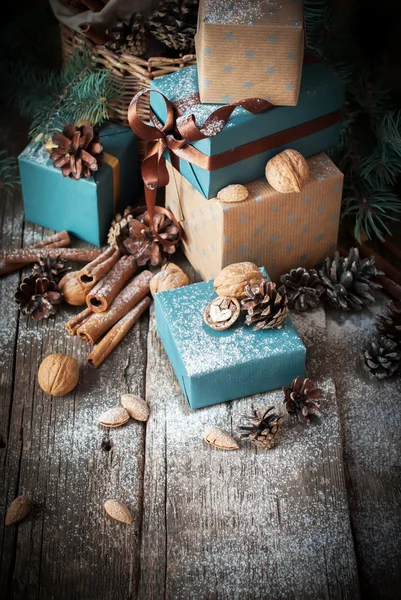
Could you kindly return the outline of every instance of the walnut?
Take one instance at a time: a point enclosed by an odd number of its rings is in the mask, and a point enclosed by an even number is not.
[[[72,357],[62,354],[51,354],[44,359],[40,366],[38,374],[38,382],[43,391],[54,396],[64,396],[74,389],[78,382],[79,376],[79,367],[77,361]]]
[[[87,295],[95,284],[86,285],[82,284],[80,280],[77,276],[77,272],[69,272],[60,280],[59,287],[63,294],[63,298],[68,304],[76,306],[80,306],[85,304]]]
[[[300,192],[309,180],[309,168],[306,160],[300,153],[294,150],[288,149],[278,154],[268,161],[265,172],[267,181],[278,192],[283,193]]]
[[[244,295],[245,286],[251,286],[258,284],[264,279],[256,264],[249,262],[243,262],[241,263],[234,263],[224,268],[216,277],[214,283],[214,288],[219,296],[226,296],[238,298],[242,298]]]
[[[166,263],[156,275],[150,280],[150,289],[152,296],[160,292],[170,290],[188,285],[189,281],[187,275],[182,270],[182,269],[173,263]]]

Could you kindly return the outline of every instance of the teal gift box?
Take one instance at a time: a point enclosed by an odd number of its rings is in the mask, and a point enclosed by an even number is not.
[[[134,200],[140,189],[140,178],[138,162],[138,139],[131,129],[116,124],[108,123],[99,131],[105,155],[104,162],[92,178],[77,181],[63,177],[60,169],[54,168],[49,156],[43,148],[37,149],[35,144],[31,143],[19,157],[19,165],[25,216],[27,220],[57,231],[66,230],[78,238],[99,246],[104,243],[114,214],[121,211]]]
[[[232,183],[246,183],[264,176],[266,163],[272,157],[286,148],[291,148],[300,152],[304,157],[309,157],[336,145],[339,139],[341,110],[344,100],[344,90],[342,82],[331,70],[321,63],[316,61],[304,65],[299,100],[297,106],[275,107],[268,111],[254,115],[239,107],[235,109],[223,130],[214,136],[191,143],[191,145],[209,157],[217,157],[225,163],[231,162],[225,166],[209,171],[182,160],[177,161],[181,174],[207,199],[215,197],[219,190]],[[209,116],[222,105],[199,103],[197,67],[191,66],[169,75],[153,80],[151,88],[164,94],[173,104],[182,117],[193,114],[197,124],[200,128]],[[151,94],[151,107],[159,120],[164,124],[166,117],[166,106],[160,94]],[[239,150],[256,154],[239,161],[235,155]],[[164,154],[169,161],[169,151]]]
[[[186,398],[191,409],[195,409],[278,388],[289,383],[297,376],[305,377],[305,362],[306,350],[289,316],[285,320],[282,329],[276,329],[256,331],[245,325],[243,316],[227,331],[216,331],[208,327],[203,320],[203,313],[209,302],[217,297],[211,280],[156,294],[155,299],[156,323],[158,333]]]

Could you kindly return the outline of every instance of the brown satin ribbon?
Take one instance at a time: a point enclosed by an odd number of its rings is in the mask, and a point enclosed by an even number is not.
[[[128,121],[133,131],[142,139],[148,142],[148,150],[141,166],[142,177],[145,185],[145,199],[151,221],[154,215],[157,189],[167,185],[169,178],[163,154],[168,149],[172,165],[179,170],[179,159],[185,160],[191,164],[208,171],[216,170],[312,134],[338,123],[341,117],[340,110],[277,133],[243,145],[214,156],[206,155],[188,143],[214,136],[222,130],[236,107],[240,106],[252,114],[257,114],[271,109],[275,106],[263,99],[253,98],[220,107],[214,111],[200,128],[196,124],[194,115],[176,118],[174,105],[160,92],[156,90],[145,89],[138,93],[132,100],[128,110]],[[167,117],[164,126],[159,122],[156,116],[152,114],[153,126],[143,123],[138,114],[138,102],[142,95],[151,92],[161,94],[167,109]],[[167,211],[171,219],[180,227],[172,215]]]

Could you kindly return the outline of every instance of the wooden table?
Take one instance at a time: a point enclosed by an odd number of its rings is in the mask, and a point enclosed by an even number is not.
[[[12,299],[20,276],[17,272],[0,280],[1,316],[1,359],[0,454],[1,468],[0,587],[2,598],[97,600],[234,600],[398,598],[401,589],[400,450],[401,409],[401,381],[371,382],[361,368],[360,350],[374,332],[374,314],[381,306],[360,314],[341,314],[322,310],[292,316],[308,350],[308,374],[324,389],[326,398],[320,415],[308,429],[286,419],[279,446],[268,452],[244,443],[240,451],[225,452],[206,447],[201,434],[210,424],[233,430],[252,406],[282,405],[282,392],[275,391],[193,412],[189,410],[155,330],[153,308],[97,371],[85,365],[88,345],[64,332],[64,321],[77,310],[64,306],[55,318],[39,322],[19,316]],[[54,351],[74,355],[82,364],[80,382],[74,392],[63,398],[50,398],[37,387],[37,370],[43,358]],[[147,425],[134,421],[119,429],[106,431],[98,427],[97,415],[120,402],[120,394],[128,392],[146,397],[152,411]],[[3,247],[18,248],[50,233],[42,228],[23,223],[20,200],[14,199],[1,204]],[[3,528],[5,510],[12,499],[24,492],[36,503],[34,513],[18,526]],[[103,503],[111,497],[127,502],[135,518],[132,527],[114,522],[105,516]]]

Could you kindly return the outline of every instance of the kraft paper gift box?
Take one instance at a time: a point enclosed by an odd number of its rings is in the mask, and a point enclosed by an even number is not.
[[[110,224],[115,213],[119,212],[132,203],[141,186],[137,155],[138,139],[130,129],[116,124],[107,123],[99,132],[105,155],[104,162],[92,178],[76,181],[62,176],[61,170],[53,167],[53,163],[43,148],[37,150],[35,144],[30,144],[19,157],[19,165],[25,216],[27,220],[57,231],[66,230],[78,238],[99,246],[105,242]]]
[[[289,316],[285,320],[282,329],[273,329],[256,331],[245,325],[243,314],[231,328],[225,331],[215,331],[204,324],[203,317],[204,310],[211,300],[216,297],[213,282],[209,281],[155,294],[156,327],[162,342],[190,408],[195,409],[277,388],[288,384],[298,375],[304,377],[306,350]]]
[[[183,243],[184,252],[195,269],[205,280],[214,278],[223,267],[236,262],[251,261],[266,267],[272,280],[278,282],[281,275],[298,266],[313,267],[322,262],[327,254],[331,254],[336,249],[342,195],[343,175],[325,154],[323,153],[309,159],[310,179],[301,192],[285,194],[277,192],[268,184],[265,178],[254,181],[246,185],[250,196],[243,202],[224,203],[214,199],[208,201],[183,177],[168,164],[170,181],[166,189],[166,206],[171,210],[184,229]]]
[[[239,107],[235,109],[223,130],[216,135],[189,144],[212,161],[219,160],[219,167],[207,170],[191,164],[183,159],[179,159],[179,169],[183,176],[207,199],[215,197],[220,189],[231,183],[246,183],[264,175],[266,162],[274,155],[286,148],[293,148],[306,157],[312,156],[337,144],[339,139],[341,110],[344,98],[343,83],[330,69],[317,61],[304,66],[300,97],[297,107],[275,107],[268,111],[254,115]],[[219,105],[199,104],[196,65],[153,81],[150,87],[163,93],[177,108],[182,117],[194,114],[198,127],[202,125],[211,113],[218,109]],[[164,124],[166,117],[166,106],[161,94],[151,94],[151,106],[158,119]],[[247,157],[239,160],[238,152],[245,153]],[[165,157],[170,160],[169,152],[165,151]]]
[[[259,97],[267,99],[276,105],[296,106],[298,100],[304,47],[303,11],[302,0],[258,1],[200,0],[198,26],[196,38],[196,49],[199,77],[199,90],[202,103],[223,103],[239,101],[247,97]]]

